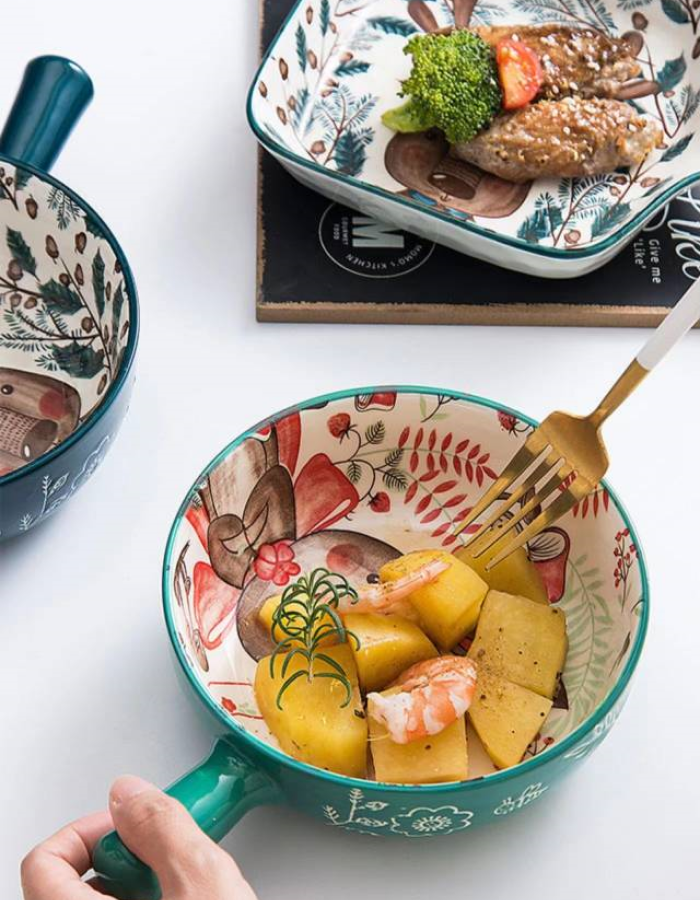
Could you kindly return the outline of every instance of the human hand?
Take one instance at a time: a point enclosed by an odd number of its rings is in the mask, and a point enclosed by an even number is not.
[[[114,783],[110,792],[109,811],[88,816],[65,827],[31,851],[21,865],[21,879],[25,900],[105,900],[96,878],[87,883],[81,878],[91,868],[92,852],[99,838],[114,827],[130,850],[157,874],[165,900],[255,900],[255,895],[231,857],[204,834],[181,804],[142,779],[132,776],[123,776]]]

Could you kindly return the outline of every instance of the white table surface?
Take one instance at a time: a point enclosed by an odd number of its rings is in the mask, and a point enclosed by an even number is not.
[[[410,382],[471,390],[541,416],[555,406],[586,411],[634,353],[644,334],[625,330],[562,330],[504,328],[257,325],[254,318],[255,207],[255,143],[246,125],[243,100],[257,60],[257,3],[253,0],[147,1],[22,0],[3,9],[0,109],[8,109],[26,60],[47,51],[72,56],[93,75],[97,96],[54,171],[92,203],[111,225],[131,261],[140,291],[142,319],[137,388],[118,441],[94,479],[60,514],[30,535],[0,548],[0,772],[0,894],[18,897],[18,863],[29,847],[67,820],[104,805],[109,782],[121,772],[136,772],[158,783],[168,783],[207,752],[209,741],[174,679],[160,607],[160,562],[170,520],[196,473],[226,442],[265,414],[322,391],[361,384]],[[480,831],[432,842],[381,841],[345,834],[288,811],[260,809],[249,814],[225,841],[263,900],[425,898],[436,893],[469,898],[674,898],[698,900],[699,777],[700,581],[698,565],[700,334],[693,334],[608,425],[611,480],[629,506],[642,536],[652,576],[653,623],[629,705],[609,738],[572,780],[528,813]]]

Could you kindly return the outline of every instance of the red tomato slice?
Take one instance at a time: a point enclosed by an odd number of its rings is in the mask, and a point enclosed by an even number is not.
[[[504,95],[503,104],[504,109],[509,110],[520,108],[535,98],[543,82],[543,74],[539,60],[535,52],[521,42],[510,39],[503,39],[496,45],[496,60],[499,71],[500,80]]]

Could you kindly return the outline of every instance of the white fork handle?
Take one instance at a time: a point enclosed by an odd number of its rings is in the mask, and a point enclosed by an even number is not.
[[[651,371],[684,336],[700,318],[700,278],[691,286],[676,305],[656,329],[637,355],[637,361],[646,371]]]

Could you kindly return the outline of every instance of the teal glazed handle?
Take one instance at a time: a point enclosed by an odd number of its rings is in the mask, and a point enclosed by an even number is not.
[[[227,738],[221,738],[216,743],[209,757],[165,791],[184,805],[201,828],[215,841],[220,841],[246,812],[256,806],[274,802],[279,796],[279,788],[269,776],[237,750]],[[111,832],[98,843],[93,856],[93,868],[102,881],[108,894],[123,900],[159,900],[162,896],[156,875],[126,848],[116,832]]]
[[[32,60],[27,66],[15,101],[0,138],[0,153],[45,171],[49,170],[58,156],[70,133],[92,98],[94,93],[91,79],[83,69],[71,60],[57,56],[43,56]]]

